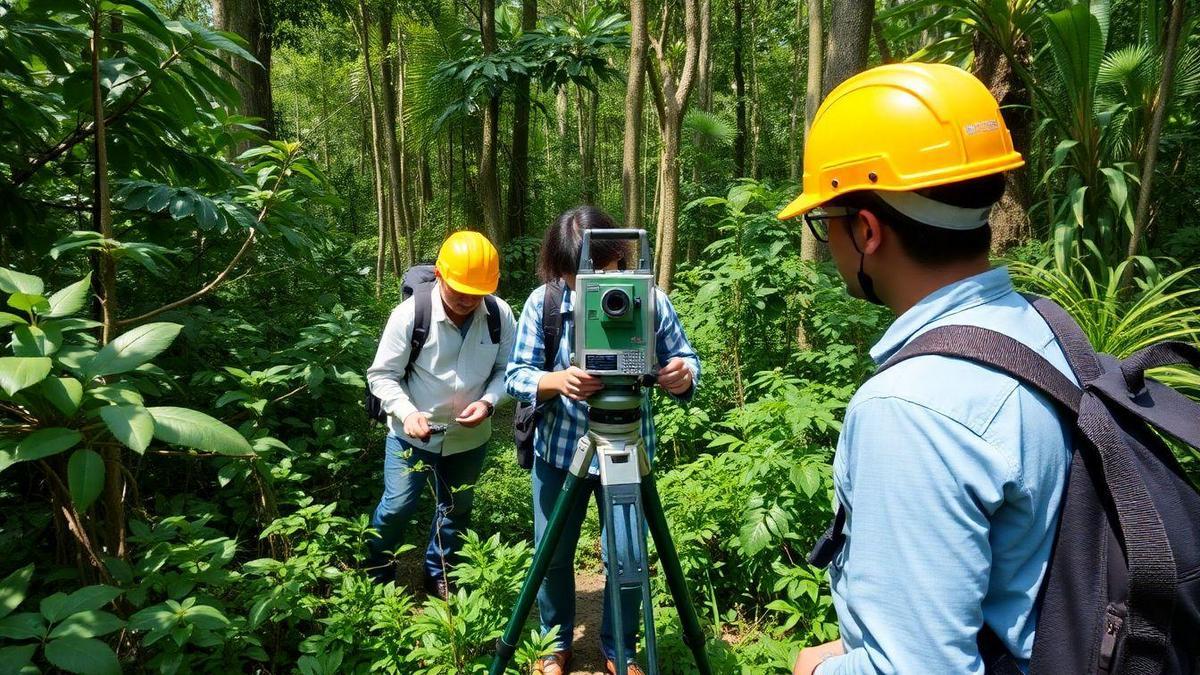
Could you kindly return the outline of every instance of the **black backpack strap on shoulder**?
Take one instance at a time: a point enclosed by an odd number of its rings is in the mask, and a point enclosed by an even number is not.
[[[565,284],[560,279],[546,284],[544,296],[542,318],[542,333],[544,352],[543,370],[548,371],[553,370],[559,348],[563,321],[562,320],[561,306],[565,291]]]
[[[498,304],[494,295],[487,295],[484,299],[485,308],[487,313],[487,323],[489,335],[492,344],[500,344],[501,338],[501,325]]]
[[[1058,342],[1068,362],[1078,381],[1082,384],[1093,380],[1102,373],[1101,365],[1087,336],[1072,317],[1061,307],[1051,299],[1029,294],[1023,295],[1047,323]]]
[[[432,291],[432,285],[421,285],[415,289],[413,296],[415,305],[414,310],[414,319],[412,333],[410,340],[410,353],[408,363],[405,370],[405,376],[407,377],[420,354],[428,337],[431,323]]]
[[[1083,379],[1085,390],[1079,388],[1036,352],[1004,334],[973,326],[947,326],[936,328],[914,339],[882,367],[881,371],[911,357],[934,354],[971,360],[994,368],[1043,393],[1068,410],[1076,412],[1078,432],[1094,450],[1089,461],[1097,461],[1117,515],[1129,572],[1129,603],[1127,647],[1121,672],[1143,675],[1160,674],[1165,656],[1171,643],[1170,632],[1177,581],[1175,561],[1166,532],[1150,494],[1131,457],[1128,446],[1110,411],[1089,382],[1100,375],[1100,362],[1080,329],[1059,306],[1039,298],[1034,304],[1055,333],[1077,375]]]
[[[1081,390],[1056,368],[1028,346],[1002,333],[975,326],[954,325],[935,328],[917,337],[884,363],[875,374],[885,371],[903,361],[919,356],[936,355],[967,359],[996,369],[1040,391],[1065,409],[1073,413],[1078,411]]]

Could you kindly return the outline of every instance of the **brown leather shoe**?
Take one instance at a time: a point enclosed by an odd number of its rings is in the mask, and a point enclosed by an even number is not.
[[[534,675],[570,675],[570,663],[573,655],[572,650],[568,649],[567,650],[559,651],[538,661],[534,667]]]
[[[641,668],[635,661],[631,660],[627,662],[626,671],[626,675],[645,675],[644,671]],[[610,675],[617,675],[618,671],[616,662],[611,659],[606,659],[606,672]]]

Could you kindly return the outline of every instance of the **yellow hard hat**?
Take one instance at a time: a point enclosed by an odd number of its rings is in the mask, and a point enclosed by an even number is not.
[[[909,191],[971,179],[1018,168],[1025,162],[1015,149],[996,101],[982,82],[960,68],[943,64],[905,63],[878,66],[851,77],[832,91],[817,110],[804,148],[803,193],[776,216],[782,221],[803,214],[846,192],[867,189],[882,191]]]
[[[447,238],[441,246],[436,263],[436,268],[442,280],[454,290],[464,294],[477,295],[486,295],[494,292],[498,286],[499,276],[499,255],[493,244],[482,233],[471,231],[459,231]]]

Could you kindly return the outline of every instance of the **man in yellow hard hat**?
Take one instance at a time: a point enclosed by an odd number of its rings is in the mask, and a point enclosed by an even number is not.
[[[380,535],[369,542],[369,571],[378,582],[394,578],[391,555],[422,493],[432,489],[438,499],[425,558],[427,591],[444,598],[451,592],[446,572],[459,549],[459,534],[469,525],[473,493],[492,431],[490,417],[505,392],[505,369],[515,337],[515,319],[507,303],[493,295],[499,280],[499,254],[490,241],[479,232],[456,232],[443,242],[435,266],[421,265],[408,270],[403,281],[405,298],[389,317],[367,377],[371,393],[379,400],[389,428],[384,463],[384,491],[370,524]]]
[[[896,363],[865,383],[849,402],[832,469],[839,517],[812,555],[815,564],[830,564],[830,582],[842,639],[802,651],[793,669],[797,675],[864,673],[983,673],[1002,663],[1018,672],[1029,663],[1036,628],[1038,591],[1047,568],[1069,463],[1069,435],[1050,402],[1007,375],[965,360],[927,354]],[[803,193],[778,215],[782,220],[800,216],[818,239],[825,241],[851,295],[886,306],[898,317],[870,353],[881,365],[918,336],[937,326],[964,324],[1000,331],[1033,349],[1071,378],[1064,356],[1045,321],[1013,287],[1006,269],[989,265],[989,211],[1004,193],[1003,172],[1022,166],[997,105],[983,84],[965,71],[950,66],[912,63],[887,65],[865,71],[835,88],[818,109],[805,147]]]

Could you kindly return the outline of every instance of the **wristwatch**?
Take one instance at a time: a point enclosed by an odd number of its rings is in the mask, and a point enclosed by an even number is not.
[[[491,402],[484,400],[480,400],[487,408],[488,414],[486,416],[491,417],[494,413],[495,406]]]

